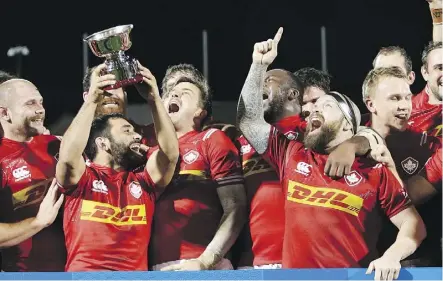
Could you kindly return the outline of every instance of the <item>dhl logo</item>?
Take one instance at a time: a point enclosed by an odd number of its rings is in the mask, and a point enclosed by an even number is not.
[[[329,188],[308,186],[294,181],[289,181],[288,186],[287,200],[298,203],[321,207],[330,208],[342,211],[357,217],[363,205],[364,200],[358,196],[341,190]]]
[[[199,170],[183,170],[179,172],[179,176],[181,180],[205,180],[210,178],[206,175],[205,171]]]
[[[147,224],[146,217],[146,210],[145,205],[128,205],[122,209],[113,206],[109,204],[96,202],[87,200],[83,200],[81,210],[81,220],[93,221],[103,223],[111,224],[119,226],[134,225],[140,225]]]
[[[256,157],[243,161],[242,165],[244,177],[247,177],[255,174],[273,171],[273,168],[261,157]]]
[[[15,210],[34,204],[40,204],[43,199],[47,189],[48,189],[53,179],[54,178],[50,178],[33,185],[32,185],[21,190],[17,192],[12,195],[13,205],[14,210]]]

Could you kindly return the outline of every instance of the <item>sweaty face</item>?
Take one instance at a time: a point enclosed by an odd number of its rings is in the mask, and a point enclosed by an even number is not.
[[[288,78],[286,72],[279,70],[272,70],[267,72],[265,78],[264,82],[263,97],[263,103],[264,117],[267,122],[272,124],[272,123],[276,122],[281,113],[283,112],[285,104],[287,100],[286,92],[283,85],[287,83]]]
[[[187,82],[181,82],[173,87],[172,89],[163,96],[163,102],[166,109],[174,125],[186,124],[194,123],[194,119],[202,109],[199,107],[200,97],[200,92],[199,88],[195,85],[191,83]]]
[[[42,134],[44,131],[45,110],[43,106],[43,98],[35,86],[28,81],[25,80],[9,81],[8,83],[10,87],[9,94],[8,111],[10,118],[11,127],[27,137],[30,137]]]
[[[140,147],[141,143],[141,136],[134,131],[134,127],[128,122],[123,119],[117,118],[109,120],[111,128],[110,151],[115,161],[125,167],[130,168],[128,167],[134,168],[140,166],[143,162],[143,156],[137,153]]]
[[[126,98],[126,92],[122,89],[124,88],[117,88],[119,89],[106,90],[107,94],[100,103],[97,107],[96,112],[96,116],[100,116],[115,113],[125,114]]]
[[[329,143],[334,140],[340,131],[344,121],[344,117],[335,100],[330,96],[326,95],[319,98],[314,105],[313,110],[307,119],[307,126],[304,139],[305,147],[313,149],[317,151],[325,151]]]
[[[408,73],[405,66],[406,65],[405,58],[399,53],[401,52],[396,52],[384,55],[382,54],[378,55],[374,63],[374,69],[384,67],[397,67],[401,69],[407,76],[408,74],[408,83],[411,85],[414,81],[415,78],[412,73]]]
[[[373,92],[370,98],[372,102],[368,108],[381,123],[397,131],[403,131],[407,128],[407,123],[411,114],[412,106],[412,102],[411,100],[412,96],[409,85],[406,80],[400,78],[390,77],[385,77],[380,80]]]
[[[443,72],[442,68],[443,56],[443,49],[439,48],[434,50],[429,53],[428,58],[428,63],[427,68],[424,74],[424,77],[427,82],[432,93],[439,101],[443,101]]]
[[[327,93],[323,90],[317,87],[313,86],[312,86],[305,89],[303,95],[303,100],[302,111],[304,116],[307,116],[313,111],[314,105],[319,98],[326,95]]]

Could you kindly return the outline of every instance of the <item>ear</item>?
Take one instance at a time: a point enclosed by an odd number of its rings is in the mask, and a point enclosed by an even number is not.
[[[370,111],[368,112],[374,113],[376,112],[376,108],[373,101],[372,100],[368,98],[368,99],[365,100],[365,104],[367,108]]]
[[[88,95],[88,92],[86,91],[84,91],[83,94],[83,99],[85,102]]]
[[[414,83],[416,76],[414,71],[411,71],[408,76],[408,81],[409,85],[412,85]]]
[[[195,113],[194,116],[194,118],[196,118],[201,122],[207,115],[207,111],[199,108]]]
[[[288,91],[287,98],[289,101],[298,100],[300,99],[300,95],[299,91],[293,88],[290,88]]]
[[[95,143],[98,149],[97,150],[109,151],[110,149],[110,143],[108,139],[106,138],[101,137],[97,137],[95,140]]]
[[[6,121],[10,121],[10,115],[7,108],[2,106],[0,106],[0,118]]]
[[[424,65],[421,67],[421,73],[423,77],[423,79],[427,82],[428,82],[429,76],[429,75]]]

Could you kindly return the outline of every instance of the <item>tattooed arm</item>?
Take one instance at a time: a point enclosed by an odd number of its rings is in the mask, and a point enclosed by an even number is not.
[[[273,39],[254,44],[253,61],[244,85],[242,89],[237,111],[237,124],[245,137],[255,149],[260,154],[264,153],[268,145],[268,141],[270,130],[270,125],[264,121],[262,100],[263,84],[266,71],[269,65],[273,62],[277,55],[277,48],[283,32],[283,28],[280,28]]]

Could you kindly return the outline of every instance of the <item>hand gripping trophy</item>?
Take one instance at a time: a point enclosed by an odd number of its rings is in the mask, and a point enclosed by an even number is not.
[[[114,89],[138,83],[143,80],[143,78],[139,71],[136,60],[127,56],[124,52],[128,50],[132,45],[129,35],[134,25],[121,25],[98,32],[95,33],[89,36],[84,39],[88,44],[94,55],[106,58],[105,62],[106,66],[105,74],[114,74],[116,78],[117,82],[113,85],[106,87],[105,90]]]

